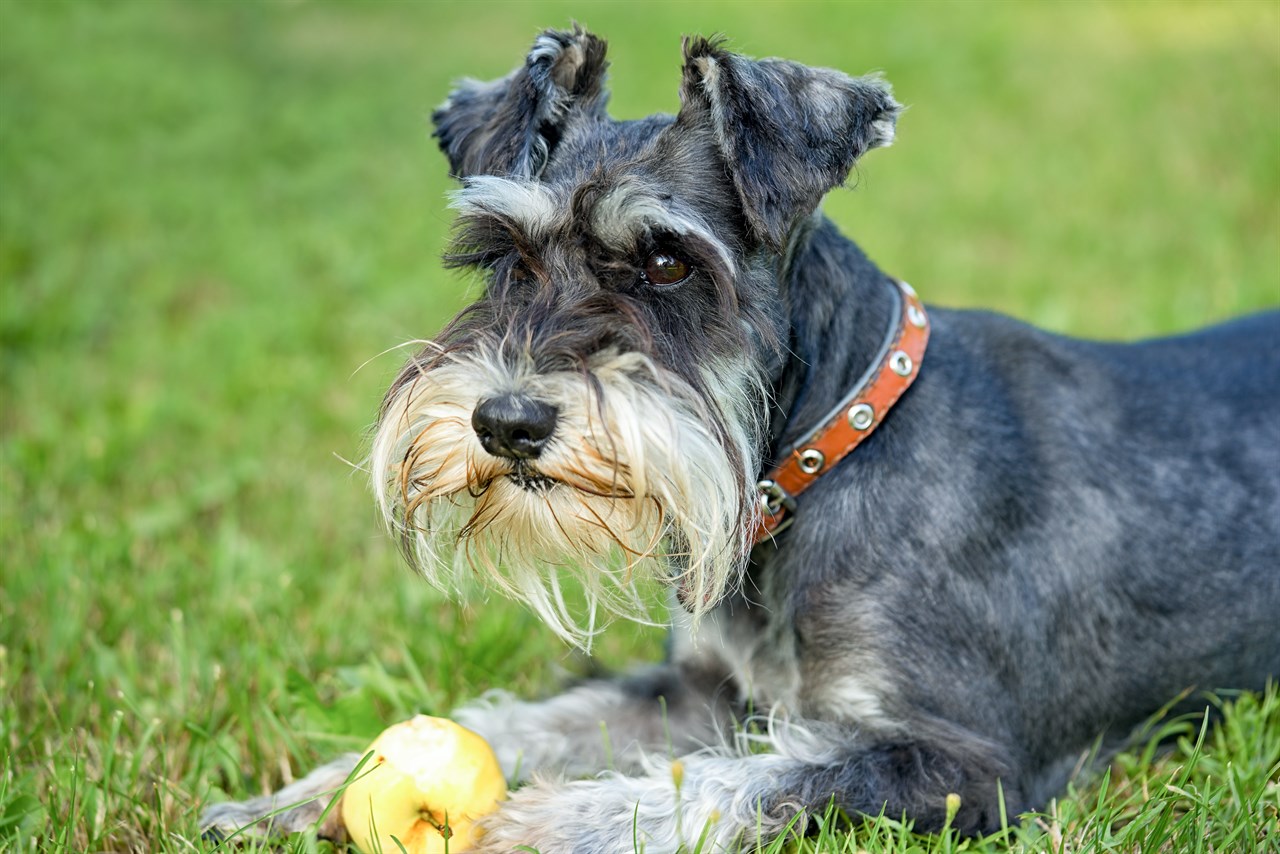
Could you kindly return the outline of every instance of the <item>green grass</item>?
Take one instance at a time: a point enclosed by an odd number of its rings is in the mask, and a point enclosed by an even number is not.
[[[458,75],[499,76],[516,63],[538,27],[579,19],[611,39],[615,116],[675,109],[679,33],[726,31],[742,51],[889,75],[907,105],[896,147],[867,157],[853,192],[835,193],[826,208],[888,269],[909,279],[934,303],[990,306],[1067,333],[1126,338],[1175,331],[1280,302],[1280,12],[1276,3],[1093,4],[415,4],[7,2],[0,6],[0,850],[20,851],[196,851],[200,804],[263,792],[415,711],[441,712],[493,685],[536,696],[586,665],[519,609],[497,602],[445,603],[406,571],[378,527],[363,477],[345,461],[361,459],[364,431],[401,356],[384,349],[432,332],[465,301],[464,287],[436,263],[447,225],[445,164],[427,138],[426,114]],[[1177,747],[1168,755],[1130,754],[1001,838],[981,844],[914,836],[888,818],[847,836],[834,820],[811,847],[824,852],[1062,850],[1245,851],[1276,843],[1280,699],[1241,697],[1216,730],[1176,721]],[[606,667],[658,655],[659,635],[618,625],[597,648]],[[300,836],[296,851],[325,846]]]

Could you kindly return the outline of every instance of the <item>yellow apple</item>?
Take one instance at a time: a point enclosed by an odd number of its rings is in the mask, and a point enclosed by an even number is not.
[[[386,729],[368,748],[373,754],[344,793],[340,812],[349,837],[362,852],[398,854],[396,840],[411,854],[452,854],[468,850],[479,838],[475,820],[495,810],[507,792],[505,779],[492,749],[481,736],[449,720],[421,715]]]

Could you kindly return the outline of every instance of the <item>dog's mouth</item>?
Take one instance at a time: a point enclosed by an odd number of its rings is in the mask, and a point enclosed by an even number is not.
[[[522,463],[505,475],[509,480],[525,491],[541,494],[550,490],[557,484],[556,480],[543,474],[526,463]]]

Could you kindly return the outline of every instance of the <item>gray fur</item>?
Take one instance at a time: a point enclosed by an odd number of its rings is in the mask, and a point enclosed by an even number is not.
[[[850,814],[906,815],[925,831],[942,826],[948,793],[962,796],[956,827],[971,834],[999,827],[998,786],[1011,813],[1043,805],[1097,739],[1114,746],[1164,704],[1211,689],[1260,689],[1280,668],[1280,314],[1270,313],[1181,337],[1123,345],[1065,339],[990,313],[931,309],[932,339],[918,380],[869,439],[800,498],[793,526],[775,540],[730,556],[736,577],[719,601],[679,600],[667,664],[616,680],[589,683],[538,704],[498,697],[456,713],[494,743],[508,773],[530,781],[488,820],[483,851],[508,851],[521,844],[552,852],[674,851],[705,836],[715,851],[800,831],[832,802]],[[517,183],[460,193],[462,217],[451,263],[484,269],[489,290],[406,369],[389,396],[478,347],[508,348],[543,373],[578,371],[590,389],[590,356],[604,349],[641,353],[662,379],[705,396],[707,430],[721,441],[721,465],[771,460],[813,428],[867,368],[891,319],[895,285],[815,208],[867,149],[888,143],[898,108],[882,83],[776,60],[754,62],[699,38],[686,43],[681,114],[617,123],[603,114],[603,42],[578,30],[540,36],[525,67],[495,84],[467,84],[437,115],[437,134],[457,176],[491,175]],[[670,288],[645,284],[645,255],[673,245],[696,271]],[[271,800],[213,807],[204,823],[224,831],[254,821]],[[532,461],[504,475],[533,489],[552,489]],[[338,762],[286,792],[324,791],[342,771]],[[534,203],[523,217],[499,210],[532,189],[560,204]],[[766,715],[762,735],[744,740],[740,726],[753,715]],[[681,579],[679,527],[672,528],[671,577]],[[741,526],[756,518],[742,477]],[[296,827],[315,811],[277,821],[276,830]]]
[[[220,841],[234,837],[258,838],[284,835],[301,831],[313,826],[324,837],[340,841],[347,838],[337,804],[329,807],[336,794],[352,774],[361,758],[361,754],[345,754],[275,793],[241,802],[230,802],[213,805],[206,809],[199,821],[206,837]]]

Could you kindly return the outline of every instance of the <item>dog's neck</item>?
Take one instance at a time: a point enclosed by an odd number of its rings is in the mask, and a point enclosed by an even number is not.
[[[774,402],[770,423],[768,468],[776,454],[813,428],[849,391],[870,365],[880,349],[896,303],[896,285],[825,217],[818,213],[800,227],[789,248],[782,274],[784,304],[788,313],[787,352],[773,386]]]

